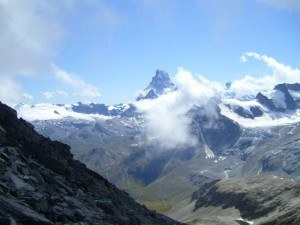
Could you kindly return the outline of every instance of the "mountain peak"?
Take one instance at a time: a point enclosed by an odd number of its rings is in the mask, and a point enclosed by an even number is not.
[[[155,74],[152,78],[152,79],[150,83],[146,89],[144,89],[143,93],[139,95],[137,99],[138,101],[144,99],[154,99],[158,97],[158,96],[162,94],[168,89],[173,89],[175,86],[172,82],[167,72],[163,70],[157,69]]]
[[[166,71],[159,69],[157,69],[155,75],[152,79],[156,78],[159,79],[170,79],[169,76],[169,75]]]

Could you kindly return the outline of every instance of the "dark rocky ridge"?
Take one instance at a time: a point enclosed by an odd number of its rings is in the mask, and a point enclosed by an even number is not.
[[[101,224],[105,225],[114,224],[130,225],[139,224],[152,225],[167,224],[181,224],[155,212],[150,210],[139,204],[129,197],[127,193],[118,189],[101,176],[91,170],[87,169],[85,165],[73,159],[69,146],[46,138],[34,131],[33,126],[22,119],[17,119],[16,112],[4,104],[0,103],[0,194],[0,224]]]

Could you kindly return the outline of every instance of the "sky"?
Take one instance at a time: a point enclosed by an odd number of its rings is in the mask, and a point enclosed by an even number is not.
[[[8,104],[13,105],[21,102],[31,104],[43,102],[62,103],[74,103],[80,101],[90,101],[111,104],[133,101],[138,91],[146,87],[157,69],[163,69],[173,77],[183,68],[197,75],[205,75],[206,79],[223,83],[236,80],[249,81],[249,75],[252,83],[269,73],[279,63],[286,66],[289,75],[293,76],[293,69],[300,68],[300,0],[294,0],[160,0],[84,0],[26,0],[0,0],[0,100]],[[237,89],[246,83],[236,83]]]

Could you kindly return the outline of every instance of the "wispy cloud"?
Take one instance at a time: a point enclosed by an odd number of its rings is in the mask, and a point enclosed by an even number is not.
[[[43,94],[46,99],[50,99],[53,98],[53,93],[48,91],[44,92]]]
[[[83,80],[84,79],[80,77],[70,73],[54,65],[53,66],[53,70],[56,78],[60,82],[73,90],[73,95],[82,98],[81,100],[86,100],[93,99],[97,98],[101,96],[99,89]]]
[[[55,97],[65,97],[65,98],[69,96],[69,94],[65,91],[59,90],[57,91],[46,91],[42,93],[45,99],[51,99]]]
[[[30,101],[34,99],[35,98],[27,93],[23,93],[22,92],[21,97],[24,101]]]
[[[248,52],[241,56],[241,61],[245,63],[248,61],[248,58],[253,58],[260,61],[265,62],[272,72],[270,74],[258,77],[251,76],[249,75],[239,80],[234,81],[231,86],[230,91],[235,92],[237,96],[235,97],[241,97],[245,95],[256,95],[260,91],[273,89],[275,85],[282,83],[300,83],[300,69],[294,69],[277,61],[273,58],[268,56],[259,54],[255,52]]]
[[[56,91],[56,94],[63,97],[67,97],[70,95],[65,91],[61,90],[57,90],[59,91]]]

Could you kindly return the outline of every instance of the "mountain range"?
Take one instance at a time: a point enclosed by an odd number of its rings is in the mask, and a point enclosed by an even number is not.
[[[179,147],[167,148],[160,146],[148,136],[145,130],[147,126],[147,117],[139,108],[138,102],[154,102],[178,89],[165,71],[157,70],[149,85],[138,96],[135,103],[112,105],[94,103],[58,104],[47,103],[31,105],[21,104],[15,107],[19,116],[33,124],[36,131],[45,136],[71,146],[71,151],[77,159],[122,189],[128,191],[133,198],[151,208],[182,222],[194,224],[232,224],[299,224],[300,201],[299,197],[300,157],[300,84],[278,84],[271,90],[264,90],[253,96],[237,97],[237,93],[232,92],[229,84],[225,86],[221,95],[211,97],[204,105],[193,105],[186,114],[189,119],[189,132],[196,141],[194,145],[184,145]]]

